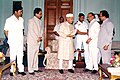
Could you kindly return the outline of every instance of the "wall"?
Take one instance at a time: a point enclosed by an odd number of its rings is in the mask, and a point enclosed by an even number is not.
[[[44,0],[0,0],[0,24],[1,22],[0,27],[0,38],[4,38],[4,34],[3,30],[6,18],[7,18],[12,15],[12,13],[13,1],[22,1],[23,11],[23,15],[25,26],[25,33],[27,30],[27,23],[28,19],[32,18],[33,16],[33,11],[35,7],[41,7],[43,11],[42,10],[43,14],[44,14],[44,4]],[[42,21],[44,19],[44,15],[43,16]]]
[[[42,22],[44,19],[44,0],[0,0],[0,24],[1,22],[0,27],[0,38],[4,38],[4,31],[3,30],[6,18],[7,18],[12,15],[12,13],[13,1],[22,1],[23,11],[24,24],[25,28],[24,26],[25,32],[25,36],[27,33],[27,25],[28,19],[32,18],[33,16],[33,11],[35,7],[39,7],[42,8],[43,17],[42,18]],[[41,45],[42,47],[43,49],[43,41]],[[44,24],[44,22],[42,23]],[[44,27],[44,25],[42,26]]]
[[[0,38],[3,38],[4,37],[4,33],[3,29],[5,21],[5,19],[9,17],[12,13],[12,8],[9,8],[12,6],[12,2],[9,0],[0,0]]]
[[[114,24],[116,28],[116,34],[114,40],[115,41],[120,41],[120,8],[119,10],[120,5],[118,4],[120,4],[120,0],[73,0],[73,10],[75,18],[75,22],[76,21],[78,17],[77,17],[79,12],[81,12],[85,13],[86,16],[88,12],[92,11],[96,13],[100,13],[98,12],[103,9],[107,9],[110,14],[110,17]],[[12,1],[22,1],[23,9],[23,17],[25,21],[25,33],[27,30],[27,23],[28,19],[32,17],[33,15],[33,9],[36,7],[41,7],[43,11],[41,12],[43,12],[43,16],[42,20],[44,20],[44,0],[0,0],[0,38],[4,38],[4,34],[3,29],[5,21],[5,19],[11,15],[12,13]]]
[[[73,5],[74,5],[73,8],[74,11],[73,12],[75,17],[74,21],[77,21],[78,16],[77,18],[79,12],[83,12],[87,17],[87,13],[91,12],[98,13],[99,13],[100,10],[105,9],[109,12],[110,16],[110,18],[114,24],[116,29],[116,33],[114,39],[114,41],[120,41],[120,8],[119,10],[120,5],[118,4],[120,4],[120,0],[74,0]]]

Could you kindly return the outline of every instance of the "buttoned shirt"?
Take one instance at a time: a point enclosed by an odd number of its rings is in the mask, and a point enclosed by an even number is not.
[[[81,22],[79,20],[76,25],[75,23],[75,28],[82,32],[87,32],[88,26],[88,25],[85,21]]]
[[[19,19],[16,18],[15,15],[13,15],[7,19],[6,20],[4,28],[5,31],[8,31],[8,44],[14,44],[14,46],[17,42],[17,44],[21,43],[22,40],[23,42],[23,30],[24,28],[23,23],[24,21],[22,17],[19,17]]]

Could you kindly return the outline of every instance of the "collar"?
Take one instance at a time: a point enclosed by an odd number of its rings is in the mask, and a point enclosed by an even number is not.
[[[94,18],[90,23],[90,24],[94,22],[95,20]]]
[[[18,21],[20,20],[20,16],[18,20],[17,18],[14,14],[12,15],[15,20]]]
[[[77,25],[78,24],[79,25],[84,23],[84,21],[82,22],[78,21]]]
[[[66,21],[67,26],[68,25],[72,25],[71,24]]]
[[[108,18],[104,20],[103,23],[104,23],[109,20]]]
[[[35,16],[34,15],[34,19],[38,21],[41,20],[39,19]]]

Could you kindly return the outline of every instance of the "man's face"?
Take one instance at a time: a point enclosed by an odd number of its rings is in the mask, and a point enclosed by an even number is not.
[[[103,17],[101,12],[100,15],[100,20],[103,21],[104,19],[104,15]]]
[[[23,13],[23,10],[17,10],[19,11],[15,11],[16,16],[21,17]]]
[[[80,16],[79,19],[80,22],[83,22],[84,20],[84,16]]]
[[[73,22],[73,17],[68,17],[67,20],[68,23],[72,24]]]
[[[87,18],[89,22],[90,21],[91,22],[94,18],[95,17],[91,14],[88,14]]]
[[[64,22],[64,18],[60,18],[59,21],[60,23]]]
[[[39,19],[43,18],[42,17],[42,11],[41,11],[37,14],[36,12],[36,17]]]

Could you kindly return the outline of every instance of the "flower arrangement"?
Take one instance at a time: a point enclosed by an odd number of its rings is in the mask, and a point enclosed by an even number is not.
[[[1,52],[0,53],[0,62],[4,62],[5,58],[4,54]]]
[[[120,53],[115,53],[114,56],[111,57],[110,62],[111,66],[116,67],[120,67]]]

